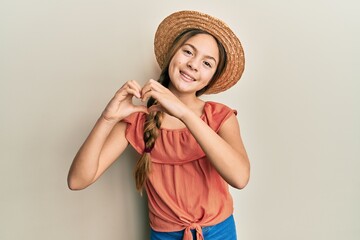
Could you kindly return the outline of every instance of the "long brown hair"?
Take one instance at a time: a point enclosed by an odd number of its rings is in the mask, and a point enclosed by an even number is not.
[[[144,126],[144,139],[145,147],[143,155],[141,157],[137,162],[135,167],[134,174],[136,185],[137,190],[141,192],[151,170],[151,162],[150,151],[154,148],[155,142],[158,136],[164,114],[159,111],[151,112],[147,115],[146,120]],[[158,81],[164,86],[168,88],[170,81],[170,77],[168,71],[171,59],[182,45],[192,37],[198,34],[207,34],[212,35],[207,32],[199,29],[189,29],[181,34],[174,40],[173,44],[168,53],[165,62],[164,66],[165,66],[162,70]],[[214,37],[217,43],[219,51],[219,62],[216,70],[209,84],[202,89],[197,92],[196,95],[199,96],[206,92],[207,89],[212,86],[222,73],[226,65],[226,59],[227,59],[225,50],[222,44]],[[150,98],[147,103],[148,108],[152,106],[157,103],[155,99]]]

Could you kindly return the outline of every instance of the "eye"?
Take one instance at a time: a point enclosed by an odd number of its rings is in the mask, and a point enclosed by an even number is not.
[[[185,55],[187,55],[191,56],[192,55],[192,51],[191,51],[187,49],[183,49],[183,53],[184,51]]]
[[[206,61],[203,62],[206,67],[212,68],[212,64],[210,62]]]

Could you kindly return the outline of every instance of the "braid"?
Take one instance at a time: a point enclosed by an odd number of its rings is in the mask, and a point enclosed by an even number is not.
[[[144,134],[145,150],[143,154],[136,164],[134,173],[136,184],[137,189],[140,193],[151,170],[151,161],[150,152],[154,146],[159,133],[159,131],[163,117],[163,112],[158,111],[156,112],[150,112],[147,116],[144,126]],[[149,100],[148,105],[152,105],[156,102],[153,100]]]
[[[137,162],[135,167],[134,174],[137,189],[140,193],[151,170],[151,161],[150,152],[153,148],[156,140],[158,136],[160,127],[164,116],[163,112],[158,111],[156,112],[151,112],[147,115],[146,120],[144,126],[144,136],[145,148],[143,154]],[[167,66],[162,72],[158,81],[164,86],[168,87],[170,80],[168,73]],[[151,97],[147,103],[147,108],[149,108],[157,103],[155,99]]]

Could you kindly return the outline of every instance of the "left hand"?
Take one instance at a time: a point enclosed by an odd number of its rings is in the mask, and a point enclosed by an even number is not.
[[[150,79],[143,87],[141,91],[141,97],[143,102],[152,97],[157,100],[157,104],[153,106],[148,110],[152,111],[162,111],[181,120],[181,119],[188,110],[189,112],[189,108],[183,103],[167,88],[162,85],[158,82],[152,79]]]

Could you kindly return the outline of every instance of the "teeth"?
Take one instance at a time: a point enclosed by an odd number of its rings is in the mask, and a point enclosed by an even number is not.
[[[194,81],[194,79],[188,75],[183,72],[180,73],[186,78],[192,81]]]

